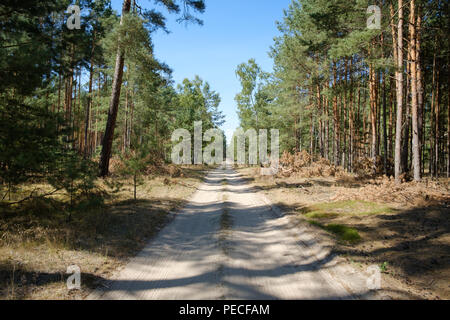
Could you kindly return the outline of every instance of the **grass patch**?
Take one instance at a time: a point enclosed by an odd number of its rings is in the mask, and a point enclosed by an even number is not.
[[[306,217],[312,219],[322,219],[333,218],[344,215],[348,216],[369,215],[375,215],[385,213],[393,213],[396,211],[394,209],[388,206],[371,202],[356,200],[348,200],[346,201],[340,201],[336,202],[324,203],[317,204],[307,207],[301,209],[301,213]]]
[[[361,237],[356,229],[348,227],[343,225],[335,224],[330,224],[324,227],[326,228],[324,229],[336,235],[340,238],[340,240],[346,241],[351,243],[355,243],[361,240]]]
[[[326,231],[331,233],[337,236],[338,240],[349,243],[354,244],[360,241],[361,237],[356,229],[348,227],[343,225],[337,224],[332,224],[324,225],[316,221],[310,219],[309,223],[313,225],[321,228]]]

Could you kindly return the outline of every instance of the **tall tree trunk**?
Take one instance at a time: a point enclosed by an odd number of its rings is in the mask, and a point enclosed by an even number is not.
[[[419,151],[421,154],[421,161],[420,163],[422,175],[424,171],[424,137],[425,133],[424,126],[424,115],[425,111],[424,106],[424,90],[423,81],[422,60],[421,39],[422,11],[419,7],[418,9],[416,27],[416,64],[417,92],[418,114],[419,147]]]
[[[317,84],[316,88],[317,88],[316,96],[317,102],[317,108],[319,112],[320,117],[319,118],[319,145],[320,153],[321,157],[324,157],[324,148],[323,129],[323,113],[321,99],[321,93],[320,84]]]
[[[125,111],[124,118],[125,116],[124,122],[125,126],[124,124],[123,141],[123,151],[121,152],[125,153],[127,151],[128,143],[128,136],[127,138],[128,130],[128,104],[129,106],[128,97],[128,89],[126,86],[125,91]]]
[[[403,0],[398,0],[398,19],[397,38],[397,42],[396,49],[397,53],[396,74],[396,82],[397,104],[396,134],[395,147],[395,179],[397,183],[401,183],[401,155],[402,133],[403,107]],[[393,35],[393,39],[395,39],[395,35]]]
[[[354,159],[353,155],[354,151],[354,110],[353,83],[352,70],[353,56],[350,60],[349,70],[350,82],[350,86],[349,107],[349,153],[348,151],[349,157],[349,168],[351,172],[353,171],[353,167]]]
[[[387,174],[387,160],[388,156],[387,127],[387,109],[386,82],[387,84],[386,77],[387,73],[385,69],[383,72],[382,70],[382,75],[381,79],[382,79],[383,86],[382,90],[383,90],[382,102],[383,120],[382,124],[383,128],[383,165],[384,173]],[[382,57],[384,60],[384,50],[383,52],[384,44],[384,37],[382,33],[381,37],[381,41]]]
[[[97,95],[98,101],[97,106],[95,112],[95,122],[94,143],[93,148],[94,152],[96,152],[98,143],[98,114],[100,106],[101,88],[101,72],[99,72],[98,79],[98,88]]]
[[[334,63],[333,68],[333,112],[334,118],[333,116],[334,128],[334,143],[333,147],[334,157],[334,165],[339,165],[339,156],[340,152],[339,145],[340,138],[339,134],[340,130],[340,123],[338,111],[338,101],[336,92],[337,80],[337,76],[336,63]]]
[[[81,119],[79,115],[77,118],[77,126],[78,142],[79,148],[78,150],[81,155],[83,153],[82,146],[83,142],[82,140]],[[78,90],[78,96],[79,94],[78,101],[78,106],[77,111],[80,116],[81,114],[82,103],[81,99],[82,95],[81,84],[81,67],[79,71]]]
[[[439,144],[440,116],[440,107],[439,103],[440,99],[440,72],[438,63],[437,61],[436,70],[436,81],[434,101],[434,116],[435,120],[434,121],[435,126],[434,135],[435,133],[434,142],[434,174],[437,179],[439,175],[439,163],[440,165],[439,158]]]
[[[127,133],[128,141],[127,148],[130,149],[131,147],[131,140],[132,132],[134,117],[134,99],[133,90],[131,90],[130,95],[130,112],[128,130],[128,135]]]
[[[58,115],[60,113],[61,103],[61,97],[62,79],[62,70],[60,70],[58,77],[58,98],[57,107],[57,111]]]
[[[416,45],[416,16],[415,0],[411,0],[410,5],[410,22],[409,24],[410,40],[411,68],[410,66],[411,74],[411,103],[412,125],[412,149],[413,163],[414,181],[421,181],[421,168],[420,164],[421,160],[420,151],[419,140],[419,117],[418,106],[417,75],[417,67],[416,60],[417,62]]]
[[[393,139],[393,132],[394,132],[393,128],[394,116],[393,118],[394,112],[394,88],[393,81],[394,83],[393,74],[391,79],[390,77],[389,86],[389,122],[388,143],[388,157],[389,161],[391,161],[393,154],[393,144],[394,146]],[[389,164],[390,170],[392,169],[392,168]]]
[[[361,99],[361,85],[359,85],[358,88],[358,100],[357,107],[356,122],[358,126],[357,126],[359,129],[360,120]],[[361,148],[361,142],[360,129],[356,130],[355,138],[358,143],[356,143],[357,147],[354,153],[355,153],[357,159],[359,156],[359,151]]]
[[[342,112],[341,113],[343,131],[342,148],[342,160],[341,164],[344,169],[346,168],[348,164],[347,160],[348,148],[348,129],[346,121],[348,118],[347,92],[348,86],[348,59],[345,59],[344,78],[343,83],[344,81],[344,89],[342,94],[343,96]]]
[[[387,106],[386,85],[386,76],[387,74],[386,69],[384,73],[383,71],[383,104],[382,102],[383,108],[383,159],[384,173],[387,174],[388,168],[387,162],[388,156],[388,146],[387,125]]]
[[[118,46],[116,58],[115,70],[114,74],[111,98],[106,127],[103,139],[101,157],[99,166],[100,172],[100,176],[103,177],[107,176],[109,172],[109,164],[112,150],[112,146],[115,126],[117,118],[123,74],[124,60],[124,52],[122,46]],[[130,10],[131,0],[124,0],[122,10],[122,15],[120,23],[123,25],[124,17]]]
[[[430,147],[430,172],[431,176],[435,176],[435,154],[434,150],[435,150],[434,144],[436,143],[435,136],[436,138],[436,125],[435,123],[436,119],[435,114],[435,110],[436,104],[435,106],[436,98],[435,100],[436,92],[436,50],[434,51],[433,60],[432,82],[432,86],[431,109],[431,113],[430,118],[431,122]],[[436,38],[435,40],[435,46],[436,44]]]
[[[89,143],[89,135],[90,119],[92,100],[92,89],[93,85],[94,67],[94,54],[95,48],[96,34],[94,30],[92,45],[90,62],[89,77],[89,85],[87,102],[86,109],[85,125],[84,148],[84,156],[87,157],[89,151],[88,149],[90,144]]]
[[[375,71],[373,65],[369,65],[369,77],[370,111],[371,133],[371,150],[370,155],[372,159],[373,164],[373,171],[376,172],[377,156],[377,109],[376,86],[376,78]]]
[[[450,178],[450,72],[448,72],[447,76],[447,90],[448,94],[447,97],[447,178]],[[448,55],[448,65],[450,65],[450,52]]]
[[[328,98],[323,98],[325,99],[324,104],[326,121],[325,124],[325,149],[326,147],[325,156],[328,161],[330,159],[329,154],[330,147],[329,142],[329,111]]]
[[[404,116],[403,129],[403,134],[402,157],[402,172],[409,172],[409,157],[410,143],[412,147],[412,139],[410,139],[410,130],[412,126],[410,125],[411,119],[411,105],[409,102],[410,91],[411,75],[411,63],[412,59],[411,52],[411,42],[407,41],[408,45],[407,46],[406,73],[405,85],[404,90],[405,91],[404,98],[405,112]],[[409,27],[409,19],[407,24]]]

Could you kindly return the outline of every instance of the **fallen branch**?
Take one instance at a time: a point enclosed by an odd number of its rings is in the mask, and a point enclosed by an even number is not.
[[[49,193],[44,194],[36,197],[33,197],[33,193],[38,189],[33,190],[29,196],[19,201],[7,203],[2,203],[1,206],[9,206],[19,204],[29,200],[34,199],[44,198],[48,196],[52,195],[61,190],[61,188],[59,188]]]

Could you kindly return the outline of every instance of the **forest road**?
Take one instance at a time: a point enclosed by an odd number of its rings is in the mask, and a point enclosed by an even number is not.
[[[333,254],[308,227],[294,226],[286,216],[269,202],[264,195],[253,188],[229,166],[225,165],[210,172],[203,183],[192,197],[189,203],[143,250],[101,288],[94,291],[87,299],[203,300],[225,300],[242,299],[247,300],[302,299],[381,299],[378,291],[369,290],[372,276],[358,271]]]

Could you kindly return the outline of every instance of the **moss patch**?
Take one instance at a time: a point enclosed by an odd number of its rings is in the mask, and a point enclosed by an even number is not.
[[[373,215],[385,213],[393,213],[395,210],[388,206],[379,204],[372,202],[363,201],[357,200],[349,200],[347,201],[340,201],[336,202],[324,203],[317,204],[307,207],[301,209],[301,213],[306,217],[312,219],[333,218],[344,215],[350,216],[363,215]]]
[[[337,236],[340,241],[348,242],[349,243],[354,244],[360,241],[361,237],[356,229],[348,227],[343,225],[337,224],[332,224],[324,225],[316,221],[310,219],[309,223],[313,225],[317,226]]]

